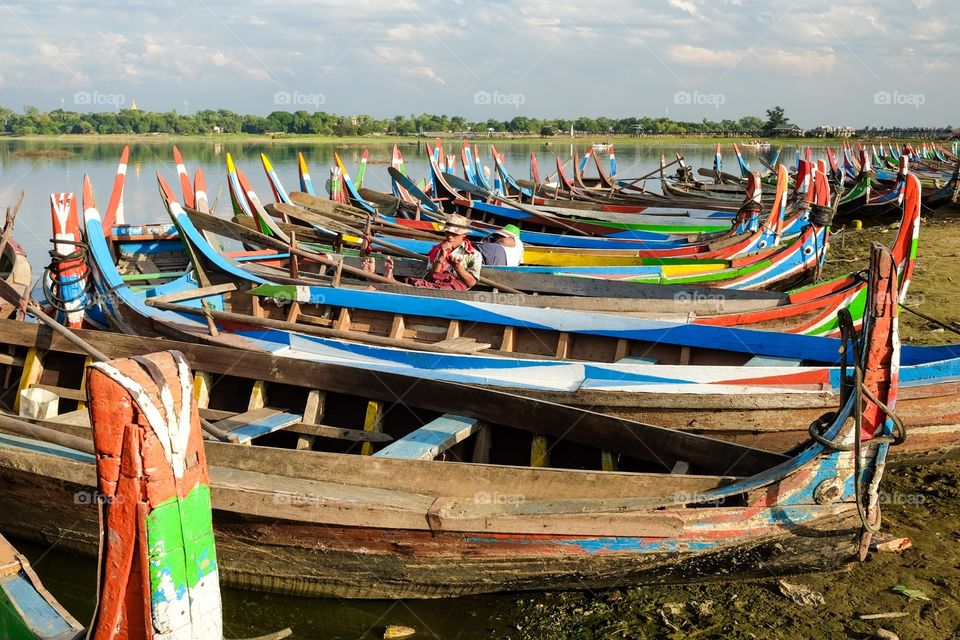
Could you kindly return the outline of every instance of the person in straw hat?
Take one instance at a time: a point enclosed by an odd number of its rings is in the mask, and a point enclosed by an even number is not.
[[[451,214],[444,225],[445,239],[433,247],[428,254],[429,262],[427,271],[422,278],[404,277],[396,281],[423,288],[458,290],[468,290],[476,284],[480,276],[482,261],[481,255],[467,238],[469,227],[469,220],[461,214]],[[385,258],[385,277],[394,279],[392,258]],[[369,259],[364,262],[364,268],[371,272],[375,269],[373,261]]]

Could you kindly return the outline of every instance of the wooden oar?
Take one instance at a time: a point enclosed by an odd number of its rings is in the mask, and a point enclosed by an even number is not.
[[[200,212],[194,209],[184,209],[195,225],[202,230],[208,230],[219,235],[246,243],[254,244],[307,259],[334,268],[341,268],[345,272],[364,279],[385,284],[397,284],[397,282],[386,277],[344,264],[337,260],[333,260],[325,254],[306,250],[299,246],[294,247],[276,239],[233,222]]]
[[[55,430],[36,425],[8,414],[0,413],[0,429],[27,438],[44,442],[95,455],[94,445],[92,441]]]
[[[397,169],[393,167],[389,167],[388,172],[392,179],[400,184],[405,190],[416,198],[431,211],[435,211],[439,210],[437,203],[426,194],[407,176],[402,173]]]
[[[16,306],[24,305],[29,313],[35,317],[52,330],[85,352],[96,361],[105,362],[111,360],[108,356],[47,314],[37,305],[27,298],[23,297],[8,283],[4,280],[0,280],[0,297]],[[226,432],[205,421],[201,420],[204,430],[219,440],[229,442],[237,442],[236,436],[232,437]]]
[[[452,174],[444,173],[443,178],[448,181],[453,188],[467,192],[478,197],[496,200],[502,202],[506,205],[531,215],[550,220],[558,224],[579,235],[586,236],[590,236],[590,234],[575,227],[552,215],[513,201],[504,199],[494,193],[467,181]]]
[[[542,181],[541,185],[542,184],[549,183],[553,178],[559,176],[559,171],[555,170],[550,174]],[[575,153],[569,157],[563,162],[561,166],[565,166],[571,160],[577,158],[578,154]]]
[[[368,238],[372,243],[389,250],[400,256],[414,259],[424,262],[430,262],[427,257],[376,237],[362,230],[350,227],[347,223],[337,223],[353,235]],[[310,223],[309,216],[304,216],[303,213],[313,213],[308,211],[304,212],[294,205],[274,205],[277,210],[283,210],[289,217],[302,219]],[[481,274],[478,281],[490,287],[509,293],[522,294],[522,292],[497,282]],[[322,214],[312,214],[322,218]]]
[[[670,162],[638,178],[629,179],[629,180],[618,181],[618,184],[623,185],[634,185],[638,182],[648,179],[659,173],[664,169],[678,163],[682,159],[677,159]]]
[[[94,360],[107,362],[110,358],[47,314],[37,305],[26,297],[21,296],[6,280],[0,279],[0,298],[17,307],[24,306],[29,313],[34,316],[56,333],[60,335],[90,355]]]

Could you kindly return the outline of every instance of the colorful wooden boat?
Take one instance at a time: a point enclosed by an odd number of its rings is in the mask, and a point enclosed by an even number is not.
[[[7,640],[79,640],[85,637],[85,629],[53,597],[44,587],[26,559],[4,538],[0,535],[0,634]]]
[[[896,281],[891,260],[878,256],[873,269],[871,312],[854,359],[858,381],[812,440],[789,455],[762,452],[622,421],[611,433],[599,415],[458,386],[386,375],[369,387],[361,386],[362,369],[323,377],[315,364],[258,353],[247,354],[238,368],[235,350],[183,345],[196,373],[199,413],[276,448],[207,442],[219,568],[225,583],[298,594],[374,598],[454,596],[481,592],[584,588],[778,574],[813,569],[834,569],[865,553],[879,524],[879,488],[888,446],[901,440],[896,421],[885,414],[897,406]],[[93,486],[92,461],[64,451],[35,450],[6,436],[0,438],[0,474],[14,489],[0,494],[0,527],[43,535],[58,530],[62,546],[88,552],[97,523],[93,510],[79,508],[72,496]],[[254,426],[246,398],[263,398],[269,383],[271,406],[299,405],[288,414],[271,409],[274,427]],[[137,354],[155,341],[80,332],[108,350],[127,349]],[[342,402],[354,397],[359,412],[334,412],[324,396],[301,393],[317,382],[340,392]],[[516,455],[516,426],[537,437],[568,432],[556,442],[534,444],[531,457]],[[284,423],[334,442],[282,440]],[[83,433],[85,426],[67,416],[47,422],[69,433]],[[238,393],[231,381],[241,378],[261,391]],[[381,402],[400,399],[405,407],[391,413]],[[217,385],[204,387],[202,372],[218,375]],[[302,389],[298,401],[280,390],[280,386]],[[50,348],[70,350],[67,341],[54,337]],[[621,446],[650,462],[633,463]],[[355,427],[338,429],[329,423],[340,419]],[[25,337],[31,327],[23,324],[17,334]],[[374,400],[355,396],[363,388]],[[344,447],[345,440],[370,446]]]

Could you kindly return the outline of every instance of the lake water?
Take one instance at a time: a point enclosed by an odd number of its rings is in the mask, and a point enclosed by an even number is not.
[[[417,629],[416,638],[497,638],[512,628],[511,613],[518,595],[488,596],[442,601],[355,601],[304,599],[224,589],[225,631],[228,638],[249,637],[291,626],[297,638],[381,638],[386,624],[403,624]],[[123,144],[0,140],[0,208],[13,204],[21,188],[27,195],[16,222],[15,236],[29,255],[36,279],[47,262],[51,231],[49,193],[71,191],[81,194],[83,175],[90,175],[101,208],[106,205]],[[179,144],[190,174],[197,165],[204,167],[211,201],[219,196],[216,212],[226,216],[230,210],[226,188],[225,157],[230,152],[264,202],[272,200],[258,154],[266,152],[288,191],[298,189],[296,154],[302,150],[308,161],[315,186],[321,187],[337,152],[353,175],[363,149],[371,151],[364,186],[385,191],[390,190],[387,170],[392,144],[377,143],[364,145],[318,144],[284,141],[273,144],[211,141]],[[171,142],[153,141],[131,145],[124,204],[127,222],[152,222],[166,219],[158,197],[157,170],[177,189]],[[92,558],[79,558],[43,547],[18,542],[51,592],[82,622],[88,622],[92,613],[96,566]],[[712,166],[714,149],[710,145],[659,146],[621,145],[616,150],[619,176],[636,178],[657,168],[662,153],[670,160],[679,149],[693,167]],[[552,171],[555,157],[584,153],[586,145],[497,142],[514,177],[527,177],[531,152],[537,153],[543,177]],[[428,166],[421,141],[401,145],[409,174],[416,179],[426,175]],[[736,172],[736,159],[729,147],[725,158],[727,171]],[[479,144],[486,165],[490,165],[487,141]],[[756,164],[756,151],[743,150],[749,162]],[[62,157],[49,156],[50,152],[65,152]],[[606,152],[600,154],[606,168]]]
[[[36,276],[47,263],[51,231],[49,194],[60,192],[81,193],[83,175],[90,175],[100,209],[106,207],[123,144],[0,139],[0,208],[13,204],[21,188],[27,195],[16,222],[15,237],[29,254]],[[198,165],[204,168],[211,202],[219,196],[216,212],[226,216],[230,210],[226,181],[226,153],[230,153],[265,204],[272,199],[258,154],[267,153],[287,191],[298,190],[297,151],[305,154],[316,189],[322,189],[337,152],[353,176],[363,148],[371,154],[363,186],[382,191],[390,191],[388,168],[393,144],[314,144],[289,141],[254,143],[235,141],[186,142],[179,145],[190,175]],[[156,172],[160,172],[180,193],[172,153],[172,143],[159,141],[132,144],[124,197],[126,222],[153,222],[167,219],[159,201]],[[694,168],[713,166],[714,147],[710,145],[623,145],[616,147],[618,177],[638,177],[655,170],[663,153],[669,162],[679,150]],[[580,156],[588,149],[588,144],[550,143],[515,143],[495,141],[511,173],[518,178],[528,178],[531,152],[537,154],[543,178],[553,171],[557,155],[567,160],[573,152]],[[427,176],[428,165],[422,141],[400,144],[409,175],[416,179]],[[736,173],[736,159],[730,146],[725,146],[725,170]],[[485,166],[490,166],[489,141],[477,142]],[[761,169],[754,149],[742,149],[750,165]],[[446,153],[459,153],[460,144],[445,140]],[[603,166],[607,169],[607,151],[599,151]],[[655,179],[647,184],[651,190],[658,191]],[[45,157],[46,153],[64,153],[64,157]],[[596,175],[591,167],[587,175]]]

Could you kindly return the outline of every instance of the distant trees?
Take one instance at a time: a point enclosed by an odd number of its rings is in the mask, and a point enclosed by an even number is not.
[[[666,117],[593,118],[584,116],[573,119],[540,118],[518,115],[506,120],[492,118],[482,121],[470,121],[461,116],[426,114],[397,115],[391,118],[380,119],[367,115],[340,115],[319,111],[275,111],[266,116],[235,113],[229,110],[201,110],[187,116],[174,111],[156,112],[125,109],[98,113],[81,113],[59,109],[44,113],[32,105],[19,112],[0,106],[0,133],[16,135],[99,134],[157,134],[208,135],[216,131],[229,134],[264,134],[268,133],[348,137],[381,135],[410,136],[422,133],[443,133],[456,134],[497,132],[525,136],[545,136],[564,135],[572,129],[577,134],[601,138],[607,135],[637,134],[642,135],[687,135],[754,136],[767,135],[790,123],[781,106],[766,110],[766,120],[753,116],[715,121],[704,118],[698,122],[676,121]]]
[[[766,111],[767,120],[763,127],[764,132],[768,134],[779,128],[789,126],[789,120],[785,115],[784,109],[780,106],[776,106]]]

